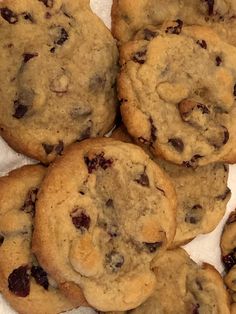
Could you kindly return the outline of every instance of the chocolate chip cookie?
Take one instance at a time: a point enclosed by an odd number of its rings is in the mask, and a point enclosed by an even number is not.
[[[176,247],[185,244],[190,241],[199,234],[203,234],[211,232],[215,228],[222,218],[225,212],[227,203],[231,195],[230,190],[227,186],[228,172],[229,172],[227,164],[218,163],[196,168],[196,169],[179,166],[157,158],[152,158],[169,176],[171,178],[175,188],[177,196],[177,217],[176,219],[177,223],[176,232],[172,247]],[[113,132],[112,137],[125,142],[132,142],[132,138],[128,134],[124,126],[122,125]]]
[[[222,234],[221,241],[221,247],[222,259],[225,269],[225,273],[224,280],[230,292],[232,305],[231,306],[231,313],[236,313],[236,210],[234,210],[230,215],[226,223]]]
[[[168,251],[153,263],[154,271],[157,278],[157,286],[154,293],[146,302],[136,309],[130,311],[127,313],[140,314],[148,313],[153,314],[157,314],[161,313],[166,314],[174,314],[178,313],[185,314],[230,314],[228,296],[221,277],[214,267],[208,264],[203,264],[201,267],[191,260],[187,253],[182,249],[176,249],[178,250]]]
[[[115,41],[106,27],[90,9],[88,0],[18,0],[14,1],[4,0],[0,5],[0,52],[1,56],[0,73],[0,95],[1,99],[0,112],[0,132],[4,139],[16,150],[45,163],[52,161],[56,156],[61,154],[65,146],[73,142],[92,137],[103,136],[113,125],[116,112],[115,82],[117,71],[117,50]]]
[[[218,28],[220,34],[223,34],[222,27],[228,30],[231,34],[228,38],[229,42],[233,42],[236,44],[236,35],[234,30],[235,22],[234,18],[236,14],[236,4],[235,0],[229,0],[225,1],[221,0],[137,0],[113,0],[112,15],[112,25],[113,33],[118,40],[122,42],[126,42],[132,39],[136,33],[141,29],[145,30],[147,25],[161,25],[164,21],[173,19],[177,20],[178,19],[189,25],[199,24],[201,25],[208,24]]]
[[[39,186],[45,174],[45,169],[41,166],[26,166],[11,172],[8,176],[0,178],[0,276],[0,289],[3,295],[18,312],[23,314],[54,314],[71,309],[72,305],[59,291],[56,284],[48,275],[38,262],[36,258],[31,251],[31,242],[33,223],[35,212],[35,203]]]
[[[148,298],[155,289],[156,281],[155,274],[150,270],[150,265],[155,256],[160,255],[172,242],[175,232],[175,213],[176,199],[174,190],[168,178],[152,160],[137,146],[106,138],[93,140],[89,140],[72,145],[55,163],[51,168],[43,183],[37,204],[35,229],[33,245],[35,253],[43,267],[49,272],[61,286],[68,298],[76,303],[77,286],[81,287],[89,304],[99,310],[106,311],[128,310],[138,306]]]
[[[183,27],[182,21],[176,21],[175,25],[168,26],[150,41],[146,40],[139,40],[127,43],[121,48],[121,60],[122,68],[118,83],[119,87],[119,96],[122,102],[121,111],[123,120],[130,134],[138,141],[148,146],[156,156],[161,156],[165,159],[188,168],[193,168],[215,162],[223,161],[233,164],[236,160],[235,148],[236,140],[236,126],[234,122],[236,118],[236,47],[226,43],[212,30],[203,26]]]

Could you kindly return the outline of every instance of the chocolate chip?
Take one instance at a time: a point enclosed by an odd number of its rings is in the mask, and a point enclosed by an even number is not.
[[[90,174],[94,171],[95,171],[100,167],[104,170],[105,170],[110,167],[113,163],[113,160],[111,159],[106,159],[104,158],[104,154],[103,152],[100,154],[95,155],[95,157],[91,159],[88,159],[90,158],[86,156],[85,155],[84,160],[87,166],[88,170],[88,171]]]
[[[83,233],[90,228],[91,218],[85,213],[84,209],[80,208],[75,208],[70,215],[72,219],[72,221],[75,227],[81,231]]]
[[[9,276],[8,279],[8,286],[9,290],[17,296],[21,297],[25,297],[29,295],[30,291],[30,277],[28,269],[28,268],[27,264],[26,266],[21,266],[13,271]]]
[[[106,206],[109,207],[114,207],[114,204],[112,199],[108,199],[106,203]]]
[[[150,185],[149,182],[149,178],[145,172],[141,174],[140,174],[139,178],[134,181],[141,185],[147,187],[151,186]]]
[[[5,8],[1,8],[0,11],[1,9],[1,14],[2,18],[6,20],[8,23],[13,24],[17,23],[18,21],[18,19],[17,14],[16,14],[12,11],[6,7]]]
[[[151,29],[145,28],[143,32],[144,34],[144,39],[148,41],[150,41],[156,37],[158,36],[158,32],[150,30]]]
[[[207,49],[207,44],[205,40],[199,40],[198,39],[197,44],[203,48],[203,49]]]
[[[60,35],[59,39],[57,39],[54,43],[61,46],[63,45],[65,41],[67,41],[69,36],[67,32],[64,28],[61,28],[60,31]]]
[[[225,256],[223,256],[222,261],[224,265],[226,272],[230,271],[230,270],[236,263],[236,249],[235,247],[232,251],[232,252]]]
[[[31,59],[38,56],[38,53],[24,53],[23,56],[23,62],[26,63]]]
[[[200,307],[200,305],[198,304],[194,305],[193,304],[193,309],[192,314],[199,314],[199,310],[198,310]]]
[[[0,235],[0,247],[3,243],[5,238],[4,237],[1,233]]]
[[[43,3],[46,7],[51,8],[53,7],[53,4],[54,0],[39,0],[40,2],[44,2]]]
[[[35,279],[36,283],[40,285],[46,290],[48,290],[49,284],[47,274],[40,266],[32,266],[31,271],[31,276]]]
[[[13,115],[12,116],[17,119],[20,119],[24,117],[28,110],[28,106],[27,106],[24,104],[19,101],[21,100],[15,100],[14,103],[14,109],[15,111]]]
[[[50,19],[52,16],[50,12],[46,12],[45,14],[45,18],[48,19]]]
[[[223,200],[222,201],[226,199],[227,197],[231,192],[231,190],[227,187],[224,193],[220,195],[219,194],[216,198],[219,200]]]
[[[197,224],[200,220],[201,222],[202,217],[203,209],[201,205],[199,204],[195,204],[197,205],[194,205],[186,215],[185,218],[185,222],[188,223],[193,224]]]
[[[229,133],[227,129],[225,128],[227,127],[222,127],[225,129],[224,132],[224,138],[223,143],[224,145],[228,142],[229,138]]]
[[[25,20],[28,20],[32,23],[34,23],[34,20],[31,14],[27,12],[23,12],[22,14]]]
[[[95,92],[104,90],[106,82],[106,78],[104,77],[102,77],[96,74],[97,75],[95,75],[90,79],[89,86],[89,90]]]
[[[202,291],[203,289],[201,282],[198,280],[196,280],[196,284],[198,288],[198,289]]]
[[[42,145],[47,155],[50,155],[48,154],[52,153],[53,149],[54,149],[54,145],[50,145],[50,144],[43,143]]]
[[[204,0],[207,2],[208,6],[208,14],[211,15],[213,14],[214,10],[214,0]]]
[[[112,225],[110,226],[109,227],[107,231],[108,233],[111,237],[117,237],[119,235],[118,226],[114,225]]]
[[[172,138],[168,140],[168,144],[169,143],[174,147],[176,151],[181,152],[179,153],[183,152],[184,148],[184,144],[182,140],[179,138]]]
[[[51,51],[49,52],[54,53],[56,48],[54,47],[49,50]]]
[[[183,166],[185,166],[187,168],[193,168],[197,166],[197,163],[198,159],[205,157],[198,154],[197,154],[193,156],[190,161],[183,161]]]
[[[120,270],[124,263],[124,257],[119,253],[114,250],[107,254],[106,255],[106,259],[105,257],[106,263],[108,267],[112,272],[116,272]]]
[[[132,59],[133,61],[138,63],[140,64],[144,64],[146,60],[146,56],[147,50],[146,48],[144,49],[139,51],[134,54],[133,53]]]
[[[152,253],[156,252],[156,250],[162,246],[162,242],[157,242],[153,243],[144,243],[149,252]]]
[[[151,139],[151,144],[155,143],[155,142],[157,139],[157,134],[156,136],[157,130],[157,128],[155,127],[153,119],[152,119],[150,116],[149,121],[151,125],[151,137],[150,141]]]
[[[56,154],[61,155],[63,151],[64,147],[64,145],[63,141],[59,141],[59,144],[55,146],[55,150]]]
[[[234,86],[234,90],[233,93],[235,97],[236,95],[236,83]]]
[[[236,222],[236,212],[235,211],[230,214],[228,219],[226,223],[227,225],[232,223]]]
[[[191,115],[194,110],[196,111],[197,110],[203,114],[209,114],[210,112],[210,111],[206,105],[200,103],[195,101],[196,100],[185,99],[178,104],[178,107],[182,120],[188,123],[191,118]]]
[[[21,209],[23,211],[26,213],[30,213],[33,217],[35,214],[35,203],[37,199],[38,188],[32,188],[28,193],[25,201],[24,204]]]
[[[177,23],[177,26],[172,26],[167,28],[165,32],[169,34],[174,34],[179,35],[181,33],[183,25],[183,21],[182,21],[179,19],[177,19],[177,20],[173,22]]]
[[[216,66],[220,66],[222,62],[222,60],[218,55],[215,60],[216,64]]]

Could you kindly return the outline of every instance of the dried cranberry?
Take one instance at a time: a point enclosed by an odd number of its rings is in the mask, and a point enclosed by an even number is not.
[[[32,266],[31,271],[31,276],[35,279],[36,283],[40,285],[46,290],[48,290],[49,284],[47,274],[40,266]]]
[[[236,263],[236,250],[235,248],[232,252],[225,256],[223,256],[222,260],[226,271],[228,272]]]
[[[108,267],[112,272],[116,272],[120,270],[124,263],[124,257],[119,253],[114,250],[107,254],[106,255],[106,263]]]
[[[89,229],[91,221],[90,217],[82,210],[84,209],[77,208],[76,207],[70,215],[73,223],[76,228],[81,230],[81,232],[85,232],[84,231]]]
[[[31,215],[34,216],[35,212],[35,203],[37,199],[38,188],[32,188],[28,193],[25,201],[23,206],[22,206],[21,210],[27,213],[33,214]]]
[[[211,15],[213,14],[214,10],[214,0],[204,0],[207,2],[208,6],[208,14]]]
[[[218,55],[215,60],[216,64],[216,66],[220,66],[222,62],[222,60]]]
[[[12,116],[17,119],[19,119],[23,118],[25,114],[26,114],[28,110],[28,106],[27,106],[24,104],[19,101],[21,100],[15,100],[14,103],[14,109],[15,111],[13,115]]]
[[[8,279],[8,287],[11,292],[20,297],[25,297],[29,295],[30,291],[30,276],[28,271],[28,267],[27,265],[25,266],[21,266],[13,271],[9,276]]]
[[[26,63],[31,59],[38,56],[38,53],[24,53],[23,55],[23,59],[24,63]]]
[[[149,252],[152,253],[156,252],[157,249],[162,246],[162,242],[156,242],[154,243],[145,243],[145,245]]]
[[[179,138],[172,138],[168,140],[168,144],[169,143],[174,147],[176,151],[181,152],[179,153],[183,152],[184,148],[184,144],[182,140]]]
[[[158,36],[158,32],[150,30],[151,29],[145,28],[143,32],[144,32],[144,39],[148,41],[150,41],[154,38]]]
[[[166,29],[166,33],[170,34],[174,34],[179,35],[181,33],[183,25],[183,21],[182,21],[179,19],[178,18],[175,22],[177,23],[177,26],[173,26],[169,27]]]
[[[133,53],[132,59],[133,61],[138,63],[140,64],[144,64],[146,60],[146,56],[147,50],[146,48],[142,50],[137,52],[134,55]]]
[[[203,48],[203,49],[207,49],[207,44],[205,40],[199,40],[198,39],[197,44]]]
[[[149,187],[149,178],[146,173],[142,173],[139,177],[139,178],[135,180],[137,183],[143,186]]]
[[[1,9],[1,14],[2,18],[6,20],[8,23],[13,24],[17,23],[18,21],[18,19],[17,14],[16,14],[11,10],[6,7],[5,8],[1,8],[0,11]]]
[[[100,153],[102,154],[98,154],[92,159],[88,159],[90,158],[86,156],[85,155],[84,160],[87,166],[89,174],[90,173],[92,173],[92,172],[97,170],[100,166],[103,170],[105,170],[110,167],[111,167],[112,163],[113,165],[113,160],[111,159],[105,159],[104,157],[104,153]]]
[[[69,36],[65,29],[63,28],[62,27],[60,31],[60,35],[59,39],[57,39],[54,43],[61,46],[63,45],[65,41],[67,41]]]
[[[0,234],[0,246],[3,244],[4,240],[4,236]]]

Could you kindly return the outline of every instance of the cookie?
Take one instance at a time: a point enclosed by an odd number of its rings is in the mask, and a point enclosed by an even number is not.
[[[64,147],[73,142],[78,141],[91,137],[103,136],[113,125],[117,108],[115,92],[115,83],[117,71],[117,60],[118,56],[116,44],[109,31],[96,15],[91,11],[88,0],[18,0],[14,1],[4,0],[0,5],[0,51],[1,57],[0,74],[0,95],[1,99],[0,112],[0,132],[3,138],[17,151],[46,163],[50,162],[63,151]]]
[[[230,190],[227,186],[227,182],[229,170],[227,164],[218,163],[196,168],[196,169],[179,166],[157,158],[152,158],[170,177],[174,185],[177,196],[177,202],[176,219],[177,223],[176,232],[172,247],[177,247],[187,243],[200,234],[205,234],[213,231],[222,218],[225,212],[227,203],[231,195]],[[123,125],[122,125],[113,132],[112,137],[125,142],[132,142],[132,138],[128,135],[127,131]]]
[[[234,210],[229,216],[229,217],[225,225],[221,238],[221,250],[223,265],[224,263],[225,273],[224,280],[229,290],[231,295],[232,307],[232,313],[236,313],[236,252],[236,210]]]
[[[112,30],[115,37],[122,43],[132,40],[136,32],[141,29],[145,29],[148,24],[153,25],[161,25],[164,21],[174,19],[179,19],[186,24],[191,25],[198,24],[202,25],[209,24],[214,27],[217,23],[218,25],[219,32],[222,33],[221,27],[226,27],[231,34],[228,38],[229,42],[235,42],[236,40],[234,29],[235,23],[234,19],[236,12],[236,0],[230,0],[227,1],[219,0],[142,0],[135,1],[133,0],[113,0],[112,15]]]
[[[225,43],[209,28],[199,26],[182,27],[181,21],[177,21],[174,26],[169,26],[150,41],[140,40],[129,42],[121,48],[121,60],[122,68],[118,84],[120,98],[122,102],[121,110],[123,121],[131,135],[141,143],[147,144],[155,155],[177,164],[190,168],[215,162],[222,162],[234,163],[236,159],[235,145],[236,139],[236,126],[234,122],[236,118],[236,108],[235,104],[236,94],[236,47]]]
[[[185,314],[217,314],[230,314],[228,296],[221,277],[214,267],[208,264],[204,264],[200,266],[190,259],[187,253],[182,249],[176,249],[178,250],[168,251],[156,261],[153,265],[157,279],[157,286],[154,293],[146,302],[136,309],[129,311],[129,313],[138,314],[148,313],[153,314],[157,314],[161,313],[166,314],[174,314],[178,313]]]
[[[156,284],[156,279],[150,268],[150,264],[154,257],[161,254],[172,242],[175,231],[175,214],[176,198],[174,190],[168,178],[150,158],[138,147],[132,144],[124,143],[106,138],[83,141],[71,146],[65,153],[51,168],[42,186],[37,204],[36,219],[33,248],[40,262],[60,285],[69,299],[76,303],[76,293],[78,285],[82,288],[88,303],[98,310],[107,311],[128,310],[139,305],[147,299],[153,292]]]
[[[42,166],[26,166],[11,172],[8,176],[0,178],[0,275],[0,290],[15,310],[22,314],[54,314],[71,309],[73,306],[59,291],[56,287],[56,283],[51,279],[40,265],[31,251],[31,243],[33,223],[35,211],[35,202],[37,198],[37,191],[46,171]]]

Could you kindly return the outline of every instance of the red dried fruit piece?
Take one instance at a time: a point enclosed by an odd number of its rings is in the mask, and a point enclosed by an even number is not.
[[[8,279],[8,286],[9,290],[17,296],[21,297],[25,297],[29,295],[30,291],[30,277],[28,267],[28,265],[24,266],[21,266],[13,271],[9,276]]]
[[[43,269],[42,267],[38,266],[32,266],[31,271],[31,276],[35,279],[36,283],[40,285],[46,290],[48,290],[49,284],[47,274]]]

